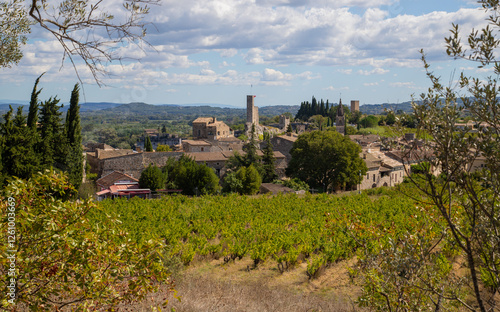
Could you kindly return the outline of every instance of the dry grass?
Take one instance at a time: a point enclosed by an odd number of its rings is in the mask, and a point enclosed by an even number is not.
[[[181,300],[177,300],[172,293],[167,295],[163,292],[151,295],[144,301],[139,304],[122,306],[118,311],[152,311],[151,307],[161,302],[166,296],[169,300],[168,306],[161,311],[192,312],[261,312],[274,311],[278,312],[335,311],[363,311],[354,302],[360,292],[360,288],[350,282],[346,267],[352,265],[355,259],[329,266],[320,277],[314,280],[308,280],[306,273],[306,263],[301,263],[294,268],[282,274],[278,271],[275,261],[269,260],[255,269],[251,269],[253,263],[251,259],[245,258],[233,263],[226,264],[221,260],[206,260],[195,263],[183,271],[176,279],[175,288]]]

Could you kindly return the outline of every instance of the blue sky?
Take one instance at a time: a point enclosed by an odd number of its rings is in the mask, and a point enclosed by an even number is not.
[[[389,102],[396,103],[410,100],[412,94],[417,96],[429,87],[418,51],[424,49],[433,70],[443,77],[445,83],[454,81],[462,70],[483,78],[492,72],[474,68],[475,64],[450,59],[445,53],[444,42],[452,23],[461,24],[465,35],[474,27],[484,25],[485,14],[474,1],[465,0],[205,0],[162,0],[160,6],[154,8],[147,17],[147,21],[152,23],[147,38],[154,48],[143,51],[134,46],[122,48],[117,52],[130,59],[124,62],[107,64],[106,68],[110,74],[102,79],[106,86],[99,88],[82,65],[77,65],[84,84],[82,102],[143,102],[153,104],[216,103],[244,108],[247,94],[256,94],[256,106],[281,105],[297,105],[313,96],[337,102],[341,96],[344,103],[358,99],[361,105]],[[34,81],[39,74],[46,72],[40,84],[43,88],[42,99],[55,95],[68,102],[71,90],[78,79],[68,60],[61,65],[62,51],[55,39],[35,27],[24,50],[25,57],[16,67],[0,69],[0,100],[28,101]],[[105,0],[104,4],[115,5],[121,0]]]

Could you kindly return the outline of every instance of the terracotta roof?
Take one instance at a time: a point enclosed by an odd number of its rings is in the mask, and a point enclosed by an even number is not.
[[[138,179],[136,179],[130,176],[125,174],[118,171],[114,171],[102,177],[96,181],[96,184],[104,188],[109,188],[116,183],[121,181],[126,182],[124,181],[134,182],[138,182]]]
[[[298,137],[293,135],[291,136],[285,135],[281,135],[277,137],[283,139],[294,142],[296,141]]]
[[[224,153],[220,152],[193,152],[191,153],[186,153],[186,155],[192,158],[197,162],[202,161],[226,161],[228,157],[225,156]]]
[[[213,118],[211,117],[199,117],[192,122],[194,123],[209,123],[213,121]]]
[[[359,156],[362,157],[366,164],[367,168],[376,168],[380,167],[381,161],[381,160],[369,153],[364,152]]]
[[[112,193],[116,193],[123,190],[135,189],[139,189],[139,186],[136,184],[123,184],[119,185],[113,185],[109,188]]]
[[[183,140],[182,142],[186,144],[188,144],[194,146],[210,146],[212,145],[208,142],[204,140]]]
[[[122,156],[132,154],[136,153],[133,150],[129,149],[124,149],[108,150],[104,150],[98,149],[100,150],[96,151],[96,154],[99,159],[104,159]]]
[[[233,136],[229,136],[229,137],[218,138],[217,141],[224,142],[236,142],[238,144],[242,144],[242,141],[239,139]]]
[[[415,150],[409,150],[405,151],[395,151],[387,152],[386,155],[398,161],[408,163],[414,163],[424,161],[435,157],[433,152],[429,151]]]

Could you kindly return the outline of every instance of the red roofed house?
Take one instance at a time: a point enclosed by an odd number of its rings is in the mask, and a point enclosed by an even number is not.
[[[143,198],[150,198],[151,194],[151,189],[140,189],[139,186],[138,180],[130,176],[125,174],[118,171],[114,171],[106,175],[96,181],[97,186],[100,188],[100,191],[96,193],[97,200],[101,200],[107,198],[111,198],[124,197],[129,198],[137,196]]]

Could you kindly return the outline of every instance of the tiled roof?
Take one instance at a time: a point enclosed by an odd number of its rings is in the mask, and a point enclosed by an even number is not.
[[[102,177],[96,181],[96,184],[104,188],[109,188],[115,183],[121,181],[139,182],[138,181],[138,179],[136,179],[130,176],[125,174],[118,171],[114,171]]]
[[[278,137],[278,138],[286,140],[293,142],[295,142],[296,141],[298,137],[293,135],[291,136],[285,135],[281,135],[279,136]]]
[[[228,157],[225,156],[224,153],[220,152],[194,152],[190,153],[186,153],[186,155],[192,158],[196,161],[226,161]]]
[[[194,123],[209,123],[213,121],[213,118],[211,117],[199,117],[192,122]]]
[[[212,145],[208,142],[204,140],[183,140],[182,142],[186,144],[188,144],[194,146],[210,146]]]
[[[136,153],[133,150],[129,149],[117,149],[115,150],[98,150],[96,153],[99,159],[104,159],[122,156]]]

